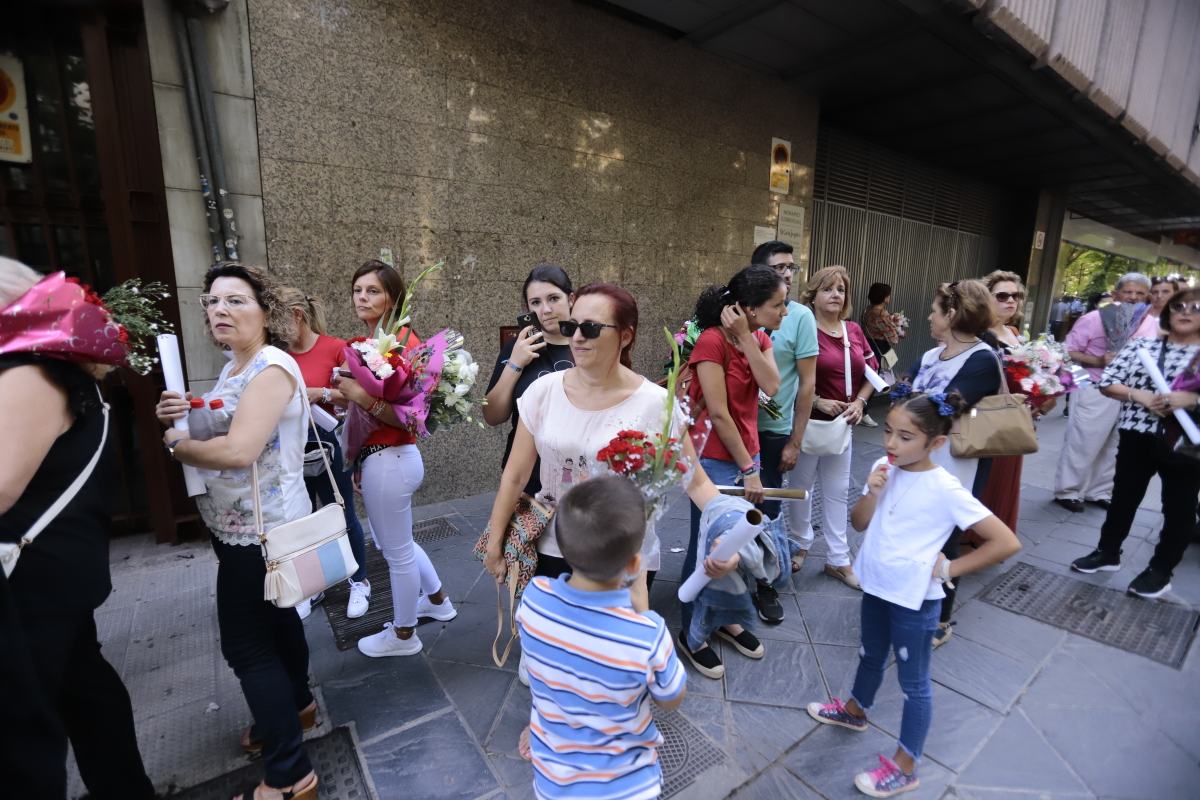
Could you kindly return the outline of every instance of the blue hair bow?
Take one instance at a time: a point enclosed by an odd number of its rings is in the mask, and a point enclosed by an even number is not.
[[[904,382],[898,382],[889,393],[889,396],[892,401],[897,401],[913,393],[913,389],[910,383]]]
[[[955,408],[946,402],[947,397],[947,393],[935,393],[928,396],[930,400],[937,407],[938,413],[942,417],[952,416],[956,413]]]

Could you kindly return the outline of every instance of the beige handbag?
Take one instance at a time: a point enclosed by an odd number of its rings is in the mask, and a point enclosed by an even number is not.
[[[1000,373],[1000,393],[982,398],[973,408],[955,421],[950,434],[950,453],[957,458],[974,459],[1032,454],[1038,451],[1038,444],[1031,411],[1023,394],[1013,394],[1009,391],[1006,378],[998,361]]]
[[[333,488],[335,501],[299,519],[284,523],[268,531],[264,531],[257,466],[256,461],[252,466],[253,493],[256,528],[267,570],[264,585],[264,599],[281,608],[291,608],[332,586],[346,580],[357,571],[358,565],[350,548],[344,509],[345,502],[338,489],[324,448],[319,448],[327,476]],[[310,413],[309,420],[315,435],[316,429]]]

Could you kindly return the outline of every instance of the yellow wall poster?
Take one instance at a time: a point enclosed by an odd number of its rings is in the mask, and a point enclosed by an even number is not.
[[[23,163],[30,163],[32,159],[30,139],[30,124],[22,63],[11,53],[0,53],[0,161]]]
[[[773,138],[771,150],[770,177],[769,189],[772,193],[786,194],[790,193],[791,153],[791,146],[789,141]]]

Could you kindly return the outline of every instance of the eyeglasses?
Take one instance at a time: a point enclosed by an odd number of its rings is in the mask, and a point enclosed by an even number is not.
[[[1185,302],[1184,300],[1169,304],[1171,311],[1177,313],[1185,313],[1200,314],[1200,301]]]
[[[559,321],[559,328],[561,335],[568,337],[573,337],[577,329],[581,332],[585,339],[595,339],[600,336],[604,328],[619,328],[615,325],[588,321],[584,322],[568,321]]]
[[[1015,300],[1020,300],[1024,298],[1024,292],[995,292],[993,295],[997,301],[1003,303]]]
[[[793,275],[796,271],[796,265],[793,263],[782,263],[780,264],[772,265],[771,268],[782,275]]]
[[[199,300],[201,307],[205,310],[215,309],[219,304],[223,302],[228,310],[240,310],[258,303],[254,298],[244,294],[215,295],[209,294],[199,295]]]

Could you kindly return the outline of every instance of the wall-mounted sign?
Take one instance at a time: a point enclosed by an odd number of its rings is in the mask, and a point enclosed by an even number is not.
[[[1040,230],[1035,233],[1034,249],[1040,250],[1044,248],[1045,236],[1045,232]]]
[[[790,142],[776,138],[772,139],[770,170],[770,182],[769,187],[771,192],[782,194],[790,193],[791,151]]]
[[[775,231],[771,227],[756,225],[754,227],[753,243],[755,248],[766,242],[771,241],[775,238]]]
[[[800,205],[780,203],[779,210],[777,232],[777,239],[790,244],[797,250],[801,250],[803,237],[804,207]]]
[[[13,54],[0,54],[0,160],[21,163],[30,163],[32,159],[29,118],[22,64]]]

